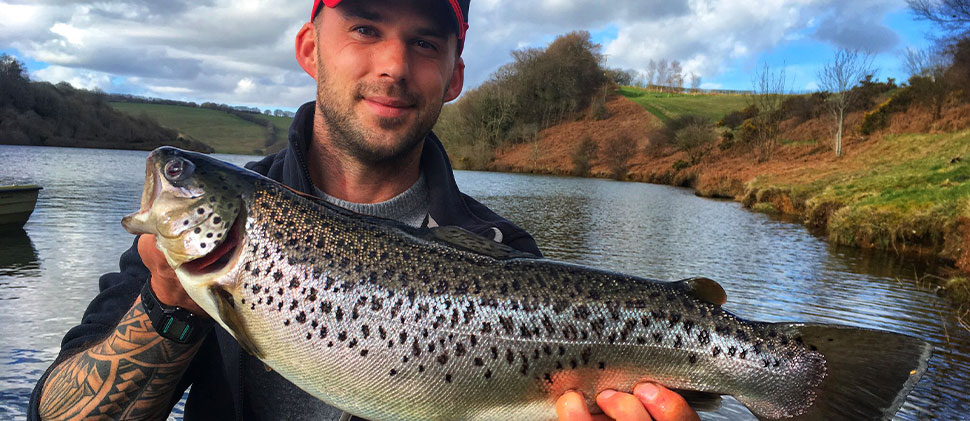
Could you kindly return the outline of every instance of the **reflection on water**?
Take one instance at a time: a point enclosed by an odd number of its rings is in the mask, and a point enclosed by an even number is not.
[[[921,288],[917,278],[936,272],[933,266],[880,253],[831,246],[806,232],[802,226],[745,211],[736,203],[696,198],[689,190],[635,183],[471,172],[457,173],[461,189],[533,233],[547,257],[601,267],[652,278],[670,280],[702,275],[718,280],[729,294],[726,308],[746,318],[773,321],[824,322],[890,330],[926,338],[938,348],[927,373],[903,407],[898,419],[959,419],[970,412],[967,386],[970,382],[970,333],[954,324],[951,307],[927,288]],[[96,290],[98,275],[117,269],[118,258],[134,239],[119,226],[121,217],[139,207],[146,152],[0,146],[0,184],[29,183],[43,185],[35,212],[21,234],[0,238],[0,362],[0,419],[22,418],[31,388],[56,355],[63,333],[77,322]],[[733,399],[725,399],[724,407],[715,414],[703,414],[705,419],[750,419],[750,414]],[[240,165],[254,157],[220,156]]]
[[[26,231],[22,229],[0,231],[0,277],[21,278],[32,277],[36,277],[40,266],[38,260],[37,252]]]

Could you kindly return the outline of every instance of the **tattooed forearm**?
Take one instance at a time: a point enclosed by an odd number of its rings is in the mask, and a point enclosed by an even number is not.
[[[59,364],[45,382],[40,402],[39,413],[42,419],[55,419],[59,420],[88,418],[107,419],[164,419],[167,415],[172,394],[180,378],[198,350],[199,344],[182,345],[158,336],[143,309],[139,298],[109,337]]]

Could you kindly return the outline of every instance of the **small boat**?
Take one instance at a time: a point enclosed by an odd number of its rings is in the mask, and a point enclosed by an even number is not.
[[[34,185],[15,185],[11,186],[0,186],[0,230],[18,229],[22,228],[29,218],[34,209],[39,191],[42,187]]]

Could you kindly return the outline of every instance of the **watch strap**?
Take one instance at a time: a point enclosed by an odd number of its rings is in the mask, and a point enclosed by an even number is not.
[[[210,319],[203,318],[181,307],[175,306],[168,306],[160,302],[151,287],[150,278],[145,284],[141,292],[141,298],[143,307],[158,334],[165,338],[181,344],[188,344],[196,342],[202,338],[210,331],[214,322]]]

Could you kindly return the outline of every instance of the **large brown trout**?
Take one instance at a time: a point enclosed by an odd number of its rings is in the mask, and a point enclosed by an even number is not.
[[[369,419],[441,420],[484,419],[542,420],[555,418],[554,401],[570,388],[582,392],[592,407],[595,394],[606,389],[630,391],[637,382],[654,381],[698,398],[732,395],[760,419],[883,419],[893,416],[924,371],[932,348],[922,340],[889,332],[816,324],[747,321],[724,310],[725,293],[716,282],[703,278],[667,283],[530,256],[457,228],[413,229],[393,222],[354,214],[294,192],[262,176],[206,156],[163,147],[150,153],[141,211],[125,217],[123,224],[131,233],[151,233],[189,295],[239,341],[240,346],[299,387],[338,408]]]

